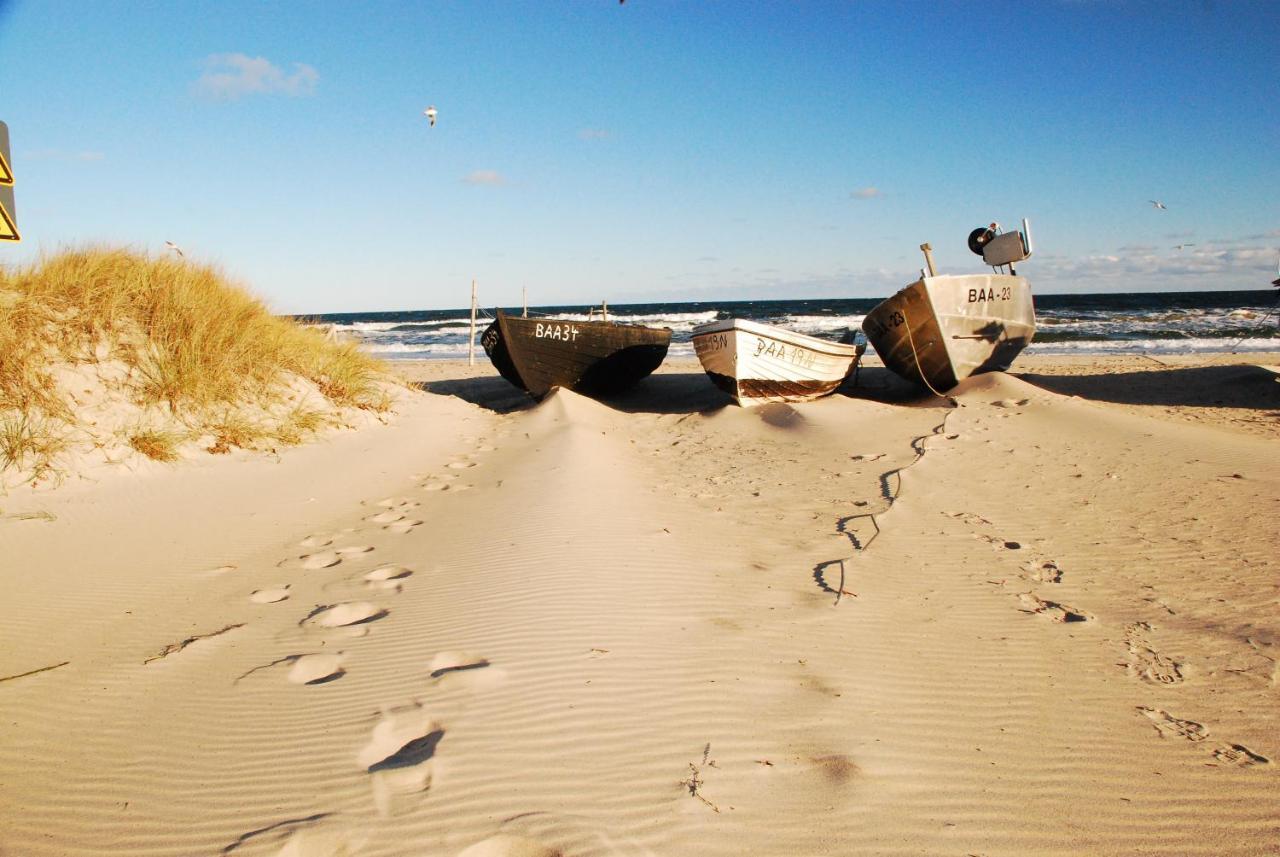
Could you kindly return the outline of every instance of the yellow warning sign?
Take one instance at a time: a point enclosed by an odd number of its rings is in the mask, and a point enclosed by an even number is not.
[[[0,240],[20,241],[21,237],[18,232],[15,219],[11,212],[14,208],[12,188],[5,187],[0,189]]]
[[[14,180],[11,164],[8,127],[4,122],[0,121],[0,241],[20,241],[21,238],[17,228],[13,186]]]
[[[13,186],[14,179],[11,167],[8,126],[0,120],[0,186]]]

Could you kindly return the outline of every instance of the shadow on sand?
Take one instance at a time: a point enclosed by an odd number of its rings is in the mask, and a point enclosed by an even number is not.
[[[712,411],[732,405],[732,399],[712,384],[704,373],[663,372],[649,376],[630,389],[619,394],[600,398],[601,402],[616,410],[628,413],[685,414]],[[508,413],[532,407],[536,404],[528,395],[499,376],[420,382],[414,385],[427,392],[456,397],[498,413]],[[886,403],[920,406],[948,406],[948,400],[938,398],[907,382],[885,369],[875,367],[860,370],[857,380],[848,379],[835,394]]]
[[[1018,378],[1054,393],[1119,404],[1240,408],[1275,411],[1280,408],[1280,387],[1274,373],[1254,365],[1226,365],[1067,376],[1059,375],[1019,374]]]

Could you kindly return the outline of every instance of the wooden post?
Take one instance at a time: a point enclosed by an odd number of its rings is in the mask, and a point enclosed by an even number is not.
[[[468,366],[474,366],[474,345],[476,321],[477,303],[477,287],[476,282],[473,278],[471,289],[470,333],[469,337],[468,354]]]
[[[936,275],[934,263],[932,256],[932,249],[930,244],[926,242],[920,246],[921,251],[923,251],[925,258],[929,275],[931,277]]]
[[[602,301],[602,317],[603,321],[608,322],[607,302]]]

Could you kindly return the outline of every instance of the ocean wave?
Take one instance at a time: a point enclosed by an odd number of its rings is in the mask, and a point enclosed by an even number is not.
[[[1271,352],[1280,350],[1280,342],[1275,338],[1215,338],[1194,339],[1096,340],[1054,341],[1045,342],[1034,341],[1026,348],[1026,353],[1047,355],[1082,354],[1156,354],[1258,352]]]

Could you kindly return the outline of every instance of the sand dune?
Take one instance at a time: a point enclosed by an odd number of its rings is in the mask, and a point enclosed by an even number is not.
[[[395,422],[288,452],[277,462],[234,462],[119,480],[71,492],[4,497],[0,686],[0,854],[458,855],[753,854],[1264,854],[1275,845],[1280,794],[1275,507],[1280,491],[1274,436],[1250,414],[1179,415],[1211,404],[1129,401],[1066,374],[973,378],[949,400],[921,399],[870,369],[861,392],[797,406],[732,407],[690,366],[677,364],[607,404],[560,390],[536,407],[486,371],[440,363],[425,374],[426,393]]]

